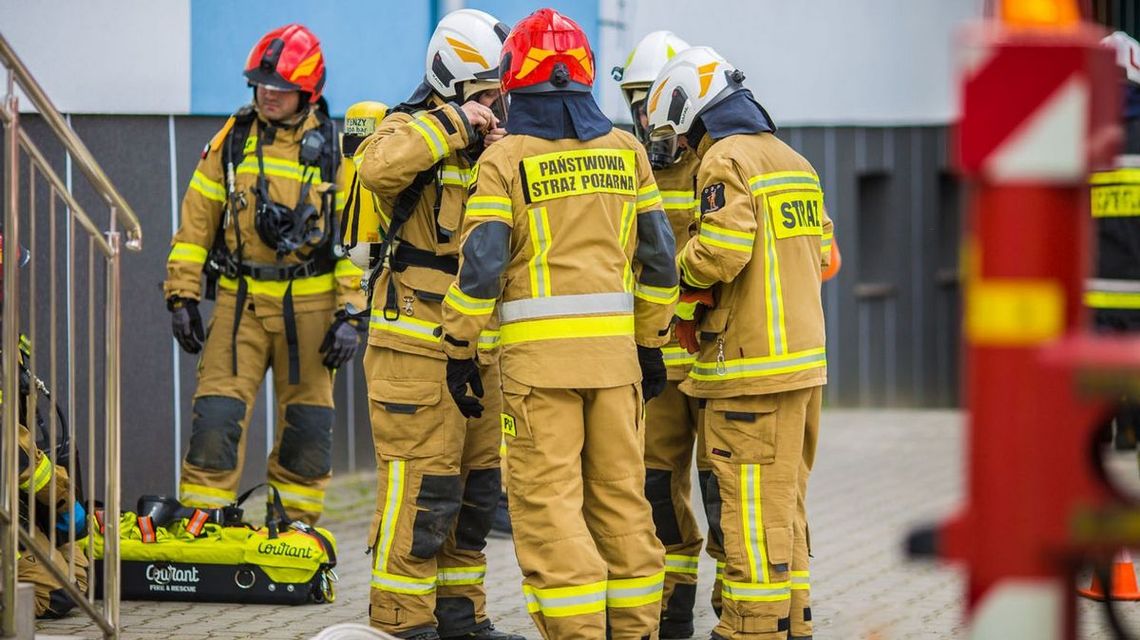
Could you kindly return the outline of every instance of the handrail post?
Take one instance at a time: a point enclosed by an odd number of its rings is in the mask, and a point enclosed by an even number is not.
[[[105,386],[105,498],[106,502],[104,548],[104,613],[114,633],[103,636],[109,640],[117,640],[119,631],[120,571],[119,536],[121,463],[121,372],[120,359],[121,337],[121,240],[116,221],[116,213],[111,206],[110,230],[106,235],[112,251],[106,263]]]
[[[3,418],[2,438],[3,468],[3,510],[7,517],[0,525],[0,577],[3,581],[2,610],[0,614],[0,636],[11,637],[17,633],[16,600],[19,506],[17,437],[19,378],[18,367],[19,303],[19,230],[18,225],[19,181],[18,133],[19,121],[18,104],[14,89],[13,76],[9,74],[5,109],[9,112],[5,128],[4,197],[3,259],[4,292],[2,343],[3,398],[0,402]]]

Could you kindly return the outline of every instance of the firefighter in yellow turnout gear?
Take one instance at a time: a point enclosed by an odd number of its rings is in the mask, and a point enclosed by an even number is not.
[[[679,388],[695,358],[673,338],[662,350],[668,373],[668,383],[661,395],[646,405],[645,459],[646,473],[645,493],[651,504],[657,535],[666,548],[665,576],[660,633],[661,638],[690,638],[693,634],[693,609],[695,604],[699,556],[703,541],[692,506],[690,477],[700,413],[697,400],[681,393]],[[690,46],[670,31],[656,31],[645,36],[631,53],[624,67],[613,70],[631,112],[635,135],[645,144],[666,213],[679,249],[689,236],[689,230],[696,220],[697,206],[694,190],[699,160],[692,151],[683,149],[662,153],[654,147],[648,136],[646,108],[650,86],[660,70],[677,53]],[[698,468],[705,479],[710,471],[702,453],[698,448]],[[711,541],[710,552],[717,553],[718,541]]]
[[[331,475],[333,408],[333,371],[353,356],[360,338],[349,311],[363,307],[361,270],[339,256],[339,155],[333,124],[314,107],[324,83],[324,65],[319,43],[305,27],[290,25],[267,34],[251,52],[245,74],[254,90],[254,104],[237,112],[206,147],[183,200],[181,224],[173,239],[164,289],[177,340],[188,353],[201,353],[190,446],[182,465],[180,495],[183,504],[211,509],[234,501],[244,462],[247,429],[258,389],[267,369],[272,366],[278,424],[268,463],[269,482],[278,489],[289,516],[313,524],[323,511],[325,487]],[[216,277],[216,303],[208,331],[204,331],[198,308],[204,269],[209,296]]]
[[[480,332],[499,315],[502,347],[503,429],[507,442],[509,507],[528,608],[544,638],[580,639],[657,637],[665,553],[653,532],[651,510],[644,496],[642,377],[647,398],[661,393],[667,377],[659,348],[667,340],[669,319],[677,296],[673,238],[643,146],[631,135],[611,127],[589,93],[594,80],[593,57],[584,35],[573,20],[544,8],[517,24],[503,47],[503,91],[509,93],[508,136],[482,155],[465,217],[459,275],[444,300],[444,348],[448,356],[448,387],[459,407],[475,407],[495,381],[481,377],[474,364]],[[641,263],[637,277],[631,265]]]
[[[678,54],[664,67],[649,94],[649,118],[653,139],[664,143],[683,140],[701,159],[698,181],[701,217],[697,235],[688,240],[678,258],[683,288],[710,291],[709,306],[694,319],[700,350],[681,391],[706,401],[702,429],[713,474],[709,481],[710,528],[722,537],[725,555],[720,622],[713,633],[713,638],[779,640],[811,637],[807,525],[804,501],[818,436],[821,390],[826,381],[823,315],[820,294],[822,268],[830,258],[831,223],[825,212],[818,176],[809,163],[774,136],[775,125],[742,83],[744,76],[711,49],[699,46]]]
[[[394,108],[358,151],[359,182],[378,205],[381,241],[358,255],[374,254],[369,342],[365,362],[378,471],[377,508],[369,541],[373,564],[369,613],[372,626],[399,637],[432,640],[437,638],[522,639],[495,630],[486,613],[484,548],[500,493],[498,331],[491,327],[477,338],[481,374],[491,382],[486,412],[460,411],[445,395],[445,359],[438,330],[443,298],[458,269],[459,232],[473,164],[480,151],[503,136],[493,109],[499,102],[497,61],[507,27],[480,10],[460,10],[443,17],[429,42],[425,80],[408,101]]]

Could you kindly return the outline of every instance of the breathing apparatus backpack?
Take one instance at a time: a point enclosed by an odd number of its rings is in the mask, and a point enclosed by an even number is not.
[[[245,193],[235,191],[235,169],[245,161],[249,136],[257,117],[253,105],[246,105],[237,111],[227,123],[221,153],[227,192],[224,221],[216,231],[205,265],[207,299],[215,299],[218,279],[222,275],[237,281],[234,321],[231,330],[231,370],[237,376],[237,337],[248,293],[246,277],[266,281],[287,281],[332,273],[343,251],[334,218],[336,189],[323,192],[320,211],[308,202],[311,170],[319,170],[322,182],[335,185],[340,161],[335,123],[320,111],[315,111],[319,126],[305,132],[301,140],[298,161],[302,168],[302,186],[297,205],[291,206],[273,201],[270,197],[263,150],[265,138],[275,130],[271,124],[258,133],[254,146],[259,175],[254,189],[255,207],[254,226],[259,238],[274,250],[278,260],[289,254],[297,254],[303,261],[296,264],[246,264],[243,260],[243,238],[239,224],[239,211],[247,205]],[[300,383],[299,346],[290,284],[286,289],[282,304],[289,355],[288,382],[294,385]],[[231,252],[225,241],[224,228],[234,224],[237,251]],[[322,216],[326,218],[323,231],[316,225]],[[305,247],[313,247],[306,253],[301,253]]]

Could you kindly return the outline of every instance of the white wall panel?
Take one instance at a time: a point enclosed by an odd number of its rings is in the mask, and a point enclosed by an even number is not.
[[[188,113],[190,105],[190,37],[189,0],[0,0],[0,32],[10,43],[61,111],[73,113]]]

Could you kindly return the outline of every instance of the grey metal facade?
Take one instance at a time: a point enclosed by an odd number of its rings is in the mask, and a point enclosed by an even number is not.
[[[947,164],[947,127],[819,127],[783,129],[779,135],[808,158],[820,174],[844,261],[842,274],[824,286],[831,379],[824,399],[831,406],[954,406],[958,400],[958,295],[959,187]],[[124,418],[123,467],[124,504],[131,508],[135,496],[145,493],[174,493],[177,454],[188,446],[196,359],[175,351],[161,289],[172,226],[172,202],[179,203],[204,144],[222,124],[221,118],[148,116],[74,116],[72,125],[140,216],[146,236],[144,251],[126,255],[123,272],[123,414]],[[371,468],[373,456],[365,390],[358,361],[338,374],[336,393],[338,411],[333,466],[339,470]],[[263,390],[249,430],[244,487],[264,479],[267,425]],[[35,116],[28,116],[30,130],[54,164],[64,170],[66,157],[58,146],[50,144]],[[40,286],[46,286],[47,223],[39,223],[34,248],[40,269]],[[87,428],[86,391],[79,389],[75,423]],[[75,311],[83,324],[89,312],[101,321],[102,311],[85,305],[81,294]],[[92,200],[77,178],[75,192],[81,204]],[[86,279],[85,263],[81,258],[75,277]],[[36,342],[44,345],[48,330],[40,327]],[[39,307],[46,305],[47,294],[40,294]],[[73,349],[85,354],[83,343]]]

